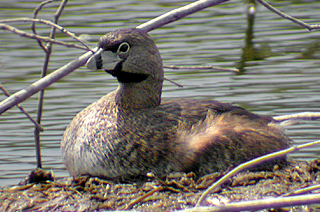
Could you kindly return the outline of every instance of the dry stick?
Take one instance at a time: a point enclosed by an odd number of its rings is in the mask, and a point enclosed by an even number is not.
[[[59,30],[63,33],[71,37],[79,42],[85,47],[87,51],[94,51],[82,41],[73,33],[65,29],[65,28],[50,21],[42,19],[38,19],[34,18],[33,19],[29,18],[15,18],[17,19],[12,19],[0,20],[0,23],[6,23],[23,22],[27,22],[40,23],[55,27],[55,28]],[[45,49],[41,41],[41,44],[40,44],[43,49]],[[37,35],[37,34],[34,28],[33,30],[35,35]],[[37,40],[40,41],[42,40]]]
[[[67,47],[71,47],[84,50],[88,50],[86,49],[88,48],[80,46],[70,43],[68,43],[60,41],[55,40],[48,37],[41,36],[29,33],[26,32],[18,29],[12,26],[5,24],[1,24],[0,22],[0,29],[7,30],[8,30],[23,37],[32,38],[32,39],[41,40],[47,42],[51,42],[56,44],[63,45]]]
[[[83,55],[69,63],[63,66],[52,73],[41,79],[21,90],[17,92],[1,102],[0,105],[0,114],[11,108],[17,104],[22,102],[39,91],[46,88],[48,86],[62,78],[76,69],[84,65],[88,59],[93,54],[90,52],[88,52]]]
[[[188,209],[181,211],[182,212],[225,212],[248,211],[254,211],[269,208],[274,208],[287,207],[301,205],[312,204],[319,203],[320,199],[320,194],[310,194],[308,195],[295,196],[291,197],[275,198],[264,199],[260,200],[246,201],[239,202],[226,204],[222,204],[218,206],[204,207],[200,207]]]
[[[139,26],[137,28],[141,29],[147,32],[160,27],[166,24],[173,22],[193,13],[197,12],[204,9],[205,8],[223,3],[229,0],[200,0],[193,3],[189,4],[185,6],[171,11],[166,13]]]
[[[15,105],[23,101],[29,97],[33,95],[39,91],[47,87],[73,71],[78,68],[84,65],[88,59],[92,56],[92,52],[88,52],[83,55],[75,60],[62,67],[50,74],[16,93],[12,95],[8,98],[0,102],[0,114],[11,108]],[[220,4],[229,0],[201,0],[194,3],[188,5],[179,9],[174,10],[165,14],[161,16],[162,18],[159,17],[137,27],[143,30],[148,31],[152,29],[158,28],[164,25],[172,22],[182,18],[186,16],[208,7]],[[12,27],[10,31],[17,32],[19,31],[20,35],[24,36],[26,33],[20,30],[16,29]],[[0,24],[0,28],[5,29],[11,28],[4,24]],[[40,36],[36,36],[30,33],[30,38],[34,38],[37,39],[42,37]],[[57,43],[58,42],[51,39],[46,38],[48,43],[49,42]],[[92,50],[97,52],[97,48]],[[169,20],[171,16],[172,20]]]
[[[56,24],[58,19],[61,14],[61,12],[67,3],[63,1],[59,8],[57,13],[54,15],[55,19],[55,23],[48,21],[40,19],[36,19],[36,16],[44,4],[41,4],[42,6],[35,10],[34,19],[24,18],[13,19],[5,20],[0,21],[1,23],[16,22],[33,22],[32,29],[35,35],[37,34],[36,31],[34,22],[35,23],[42,23],[53,26],[52,31],[50,37],[52,39],[54,39],[55,35],[55,29],[59,29],[62,32],[70,36],[78,41],[83,44],[86,48],[86,50],[93,52],[90,48],[77,37],[72,33],[68,31],[62,27]],[[44,90],[41,90],[39,96],[37,114],[37,121],[35,121],[27,114],[26,114],[36,126],[34,131],[36,151],[37,165],[38,169],[42,167],[41,160],[40,136],[40,132],[44,129],[40,126],[43,106]],[[45,47],[41,41],[37,39],[37,40],[39,44],[43,49],[46,53],[45,61],[43,66],[42,77],[46,76],[47,68],[49,63],[49,59],[52,51],[51,50],[52,42],[49,42],[47,47]],[[20,110],[23,112],[21,109]]]
[[[313,120],[320,119],[320,113],[318,112],[303,112],[301,113],[297,113],[288,115],[276,116],[272,118],[276,120],[278,121],[295,120]]]
[[[167,65],[162,66],[165,68],[174,69],[198,69],[196,70],[201,69],[211,69],[219,71],[235,72],[237,73],[241,72],[237,69],[226,68],[210,66],[179,66]]]
[[[19,104],[15,105],[20,109],[20,111],[26,115],[30,120],[30,121],[34,123],[37,128],[41,131],[45,130],[44,129],[41,125],[36,122]],[[10,95],[10,94],[0,83],[0,88],[4,93],[5,95],[9,97]]]
[[[67,30],[63,27],[57,24],[47,20],[34,18],[14,18],[16,19],[12,19],[0,20],[0,23],[7,23],[24,22],[33,22],[33,26],[35,22],[36,23],[40,23],[55,27],[55,28],[59,30],[63,33],[71,37],[79,42],[85,47],[86,47],[86,50],[90,51],[94,51],[88,46],[80,39],[73,33]],[[35,35],[37,35],[36,31],[37,30],[33,29]],[[41,41],[42,48],[45,48]]]
[[[211,66],[179,66],[167,65],[162,66],[165,68],[174,69],[197,69],[195,70],[204,69],[211,69],[219,71],[221,71],[234,72],[239,73],[239,70],[237,69],[224,68]],[[183,87],[183,85],[177,83],[167,78],[163,78],[166,80],[179,87]]]
[[[300,25],[301,26],[308,29],[310,31],[316,29],[320,29],[320,25],[319,24],[315,24],[311,25],[307,24],[302,21],[284,13],[280,11],[273,7],[269,4],[263,0],[256,0],[268,9],[284,18],[289,20]]]
[[[37,16],[37,14],[41,11],[42,7],[43,7],[47,4],[49,4],[55,1],[61,1],[59,0],[46,0],[48,1],[44,1],[39,4],[38,5],[35,9],[34,11],[34,15]]]
[[[153,195],[155,193],[163,190],[163,187],[161,186],[159,186],[157,187],[145,194],[132,201],[123,208],[123,210],[129,210],[133,208],[133,206],[141,202],[148,197]]]
[[[45,59],[42,70],[41,77],[42,78],[46,76],[52,51],[52,47],[53,43],[49,42],[47,46],[43,46],[42,42],[38,40],[40,47],[42,47],[46,54]],[[36,149],[36,153],[37,165],[38,168],[42,168],[41,159],[40,135],[40,131],[36,128],[35,127],[34,133]],[[37,112],[37,123],[41,124],[41,121],[43,108],[44,90],[41,90],[39,94]],[[57,11],[54,15],[54,23],[57,24],[60,16],[61,16],[62,12],[65,7],[67,3],[67,0],[63,0],[60,5]],[[56,33],[56,29],[57,28],[53,27],[51,29],[50,38],[54,40]],[[35,34],[36,34],[36,31],[35,24],[33,24],[32,27]],[[37,15],[39,10],[33,15],[35,19]]]
[[[38,5],[35,9],[34,12],[34,18],[36,18],[38,14],[44,6],[53,2],[54,1],[58,1],[56,0],[49,0],[42,2],[39,4]],[[41,48],[46,52],[47,50],[42,41],[41,40],[37,40],[38,43]],[[34,34],[37,34],[35,26],[36,26],[34,21],[32,24],[32,27],[31,28]]]
[[[303,194],[308,193],[315,190],[319,190],[320,189],[320,185],[318,184],[316,185],[310,186],[297,190],[294,191],[281,196],[280,198],[286,196],[294,196]]]
[[[182,86],[183,88],[183,85],[173,81],[174,80],[167,79],[169,78],[164,77],[164,80],[166,80],[175,85],[181,88]]]
[[[221,178],[204,192],[199,199],[196,205],[196,207],[200,206],[204,200],[212,191],[216,189],[224,183],[230,178],[235,175],[244,170],[255,166],[261,163],[277,158],[304,148],[311,147],[315,145],[320,144],[320,140],[312,142],[310,142],[305,144],[299,145],[294,146],[290,148],[276,152],[265,155],[249,161],[241,164],[229,172],[223,177]]]

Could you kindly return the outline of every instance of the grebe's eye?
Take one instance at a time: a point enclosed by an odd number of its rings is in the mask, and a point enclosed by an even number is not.
[[[118,48],[117,53],[122,54],[128,53],[129,49],[130,49],[130,45],[128,43],[124,42],[123,43],[122,42]]]

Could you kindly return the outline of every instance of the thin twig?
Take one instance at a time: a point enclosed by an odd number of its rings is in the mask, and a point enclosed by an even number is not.
[[[320,25],[318,24],[313,24],[311,25],[304,22],[291,16],[284,13],[273,7],[269,4],[263,0],[256,0],[268,9],[282,17],[300,25],[301,26],[308,29],[310,31],[316,29],[320,29]]]
[[[0,20],[0,23],[10,23],[21,22],[25,22],[40,23],[52,26],[59,30],[63,33],[71,37],[79,42],[85,47],[87,51],[92,51],[92,52],[94,51],[79,38],[73,33],[67,30],[63,27],[57,24],[47,20],[42,19],[38,19],[34,18],[33,19],[27,18],[15,18],[17,19],[12,19]],[[38,45],[43,45],[42,42]],[[45,49],[44,45],[43,48]],[[36,32],[36,30],[33,31]],[[34,34],[38,35],[35,33],[34,33]]]
[[[41,41],[40,45],[44,50],[46,54],[41,75],[41,78],[45,77],[47,74],[48,67],[52,51],[52,47],[53,43],[51,42],[48,43],[47,46],[43,46],[42,42]],[[40,133],[40,132],[36,127],[34,131],[36,149],[37,167],[42,169],[41,156]],[[41,124],[42,113],[43,109],[44,93],[44,89],[40,91],[38,100],[37,115],[37,123]],[[54,24],[57,25],[60,15],[61,17],[62,12],[65,7],[67,3],[67,0],[63,0],[60,5],[57,11],[54,15]],[[51,39],[54,39],[56,34],[56,29],[58,29],[54,26],[52,26],[50,36]],[[32,26],[34,32],[36,33],[35,25]],[[35,19],[37,15],[39,11],[37,11],[38,12],[34,15]]]
[[[291,192],[281,196],[281,197],[284,196],[288,196],[299,195],[311,192],[311,191],[318,190],[320,189],[320,185],[318,183],[317,185],[309,186],[305,188],[302,188],[298,190]]]
[[[41,36],[29,33],[26,32],[18,29],[12,26],[5,24],[1,24],[0,22],[0,28],[4,30],[8,30],[23,37],[32,38],[32,39],[41,40],[46,42],[50,42],[61,45],[68,47],[71,47],[84,50],[88,50],[87,49],[86,47],[79,46],[75,44],[69,43],[64,42],[52,39],[48,37]]]
[[[146,198],[152,195],[156,192],[161,191],[163,190],[162,186],[159,186],[157,187],[143,195],[136,199],[132,201],[123,208],[123,210],[128,210],[132,209],[133,206],[139,203]]]
[[[175,82],[165,77],[164,76],[164,80],[166,80],[175,85],[179,87],[183,87],[183,85]]]
[[[255,166],[264,162],[268,161],[272,159],[278,158],[298,150],[320,144],[320,140],[312,142],[310,142],[305,144],[299,145],[294,146],[290,148],[276,152],[265,155],[249,161],[241,164],[229,172],[223,177],[221,178],[204,192],[199,199],[196,205],[196,207],[200,206],[206,197],[213,191],[219,187],[224,183],[230,178],[235,175],[244,170]]]
[[[53,2],[54,1],[59,1],[57,0],[49,0],[42,2],[35,8],[34,13],[34,19],[36,18],[38,14],[44,6]],[[41,40],[37,40],[39,44],[40,47],[46,52],[47,50],[45,46],[43,44]],[[35,26],[36,26],[35,22],[33,22],[31,28],[34,34],[37,34]]]
[[[211,69],[219,71],[235,72],[237,73],[241,72],[237,69],[224,68],[220,67],[208,66],[181,66],[167,65],[162,66],[165,68],[174,69],[197,69],[195,70],[204,69]]]
[[[49,86],[53,83],[57,81],[75,70],[76,69],[84,65],[88,59],[92,54],[91,52],[87,52],[87,53],[72,61],[53,72],[45,77],[38,80],[34,83],[17,92],[1,102],[0,103],[0,114],[11,108],[17,104],[21,103],[22,102],[39,91]],[[97,47],[96,49],[93,50],[97,50]]]
[[[45,1],[44,1],[37,5],[37,6],[34,11],[34,16],[35,18],[38,14],[46,4],[50,4],[55,1],[61,1],[59,0],[47,0]]]
[[[300,113],[297,113],[288,115],[276,116],[272,118],[274,119],[281,122],[284,121],[291,120],[289,121],[295,120],[293,121],[306,120],[315,120],[320,119],[320,113],[318,112],[304,112]]]
[[[208,7],[214,6],[228,1],[230,0],[200,0],[195,2],[171,11],[164,14],[145,23],[138,26],[137,28],[141,29],[148,32],[157,28],[159,28],[166,24],[171,23],[180,19],[186,16],[204,9]]]
[[[44,89],[53,83],[85,64],[88,59],[92,56],[92,52],[87,52],[85,54],[60,68],[52,73],[16,93],[12,95],[8,98],[0,102],[0,114],[11,108],[15,105],[23,101],[36,93],[41,90]],[[214,0],[208,1],[200,0],[184,7],[184,16],[175,16],[173,11],[177,11],[175,10],[171,11],[161,16],[162,18],[158,17],[137,27],[141,29],[149,31],[156,28],[172,22],[203,9],[212,6],[228,1],[229,0]],[[5,29],[12,29],[9,31],[14,31],[19,29],[13,28],[4,24],[0,24],[0,28]],[[48,39],[47,42],[57,43],[58,42]],[[22,36],[26,33],[19,30]],[[38,39],[33,37],[34,36],[32,33],[30,38]],[[192,9],[197,6],[196,10]],[[93,51],[97,51],[96,47]],[[166,19],[163,22],[162,19]],[[83,50],[83,47],[79,48]],[[169,19],[171,16],[172,20]],[[176,12],[179,13],[179,11]]]
[[[42,131],[40,132],[44,131],[44,128],[33,119],[19,104],[15,105],[20,109],[20,111],[26,115],[30,120],[34,125],[35,123],[36,128],[40,131]],[[7,97],[10,97],[10,93],[0,84],[0,88],[4,93]]]
[[[320,194],[308,194],[310,195],[305,195],[289,197],[277,198],[272,198],[256,200],[248,201],[243,201],[234,203],[222,204],[218,206],[204,207],[197,207],[189,209],[182,210],[181,212],[225,212],[248,211],[255,211],[270,208],[277,208],[294,206],[312,204],[319,203],[320,199]]]

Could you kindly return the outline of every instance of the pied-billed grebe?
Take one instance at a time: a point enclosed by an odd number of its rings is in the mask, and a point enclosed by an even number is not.
[[[161,176],[176,171],[192,171],[200,176],[212,172],[224,170],[259,156],[289,147],[290,140],[272,118],[256,115],[236,106],[215,101],[193,99],[161,100],[162,87],[164,76],[162,61],[158,50],[154,42],[146,32],[136,29],[121,29],[107,34],[99,39],[99,51],[88,60],[87,67],[92,70],[103,70],[117,78],[120,84],[117,90],[108,94],[92,104],[78,114],[72,121],[64,133],[61,145],[63,159],[69,172],[72,176],[87,175],[109,178],[130,178],[152,172]],[[280,162],[286,162],[285,158],[271,163]]]

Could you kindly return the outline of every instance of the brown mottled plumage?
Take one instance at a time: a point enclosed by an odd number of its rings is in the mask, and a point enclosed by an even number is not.
[[[99,51],[88,60],[87,67],[93,70],[102,69],[116,77],[120,83],[117,90],[108,94],[86,108],[76,116],[65,131],[61,145],[63,158],[68,170],[72,176],[87,174],[111,179],[116,178],[130,178],[152,172],[162,176],[174,171],[193,171],[199,175],[223,170],[262,155],[289,147],[290,140],[282,131],[273,119],[251,113],[239,107],[217,101],[184,99],[174,100],[161,100],[161,94],[163,79],[163,70],[161,57],[153,41],[147,33],[137,29],[123,29],[104,35],[99,42]],[[285,162],[285,157],[272,163]]]

